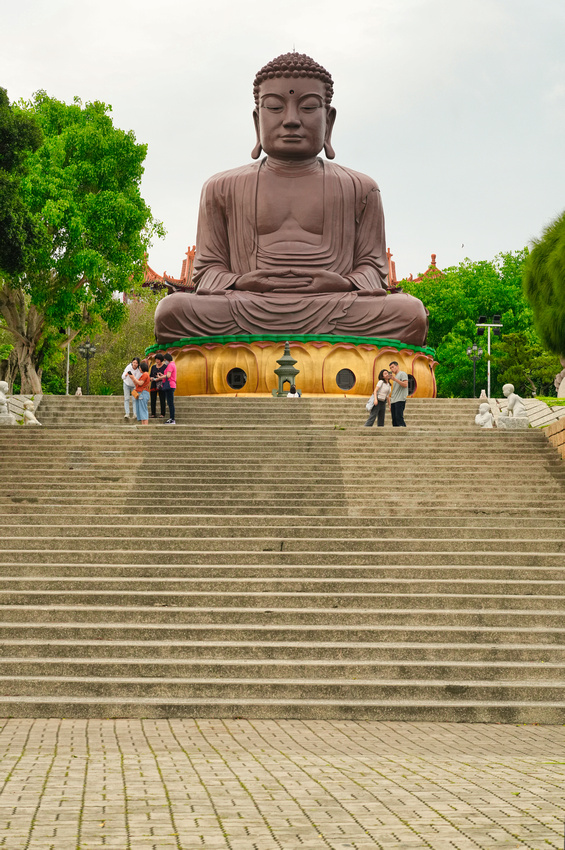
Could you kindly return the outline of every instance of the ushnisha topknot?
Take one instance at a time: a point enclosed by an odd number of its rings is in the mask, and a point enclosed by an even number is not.
[[[293,78],[304,77],[309,77],[321,80],[325,85],[326,91],[325,106],[330,107],[333,94],[333,81],[329,72],[309,56],[295,52],[290,52],[277,57],[262,67],[255,77],[253,91],[256,104],[258,105],[259,95],[259,88],[262,82],[277,77]]]

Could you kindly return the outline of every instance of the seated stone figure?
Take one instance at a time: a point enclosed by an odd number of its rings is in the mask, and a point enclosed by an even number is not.
[[[0,426],[12,426],[16,424],[16,417],[9,412],[7,396],[9,392],[9,387],[8,383],[4,381],[0,381]]]
[[[511,384],[506,384],[502,387],[504,396],[507,398],[507,405],[506,409],[502,410],[498,418],[497,425],[498,429],[521,429],[528,428],[529,422],[526,408],[521,397],[514,392],[514,386]]]
[[[23,407],[23,424],[26,426],[40,426],[41,424],[36,417],[34,411],[35,409],[34,402],[30,400],[25,400]]]
[[[379,188],[371,178],[329,161],[335,157],[330,141],[336,113],[331,104],[333,82],[328,72],[307,56],[291,52],[268,63],[256,76],[254,85],[257,143],[251,157],[260,161],[213,176],[204,186],[200,205],[194,278],[197,293],[173,293],[159,303],[155,318],[155,337],[160,344],[188,337],[249,333],[341,334],[390,338],[422,346],[427,336],[427,313],[420,300],[398,291],[387,294],[387,261],[383,212]],[[327,160],[317,156],[324,148]]]
[[[484,402],[479,405],[479,411],[475,418],[475,424],[483,428],[489,429],[493,428],[494,417],[491,410],[489,402]]]
[[[9,389],[8,383],[4,381],[0,381],[0,415],[8,415],[8,411],[7,396]]]

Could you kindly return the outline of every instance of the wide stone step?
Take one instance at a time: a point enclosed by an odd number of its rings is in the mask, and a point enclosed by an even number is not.
[[[159,551],[159,558],[170,566],[209,565],[213,567],[228,565],[244,565],[299,566],[305,564],[315,566],[354,566],[403,565],[408,568],[413,564],[420,566],[464,565],[487,566],[509,564],[515,567],[526,566],[540,566],[565,567],[565,552],[533,551],[525,554],[502,550],[495,552],[488,550],[463,551],[453,548],[440,552],[432,552],[403,546],[402,550],[372,552],[361,549],[345,551],[308,550],[307,557],[299,551],[281,551],[279,546],[272,550],[256,551],[249,549],[230,552],[203,549],[189,551],[168,549]],[[24,564],[40,559],[44,563],[80,564],[85,560],[81,552],[70,549],[52,549],[34,548],[30,546],[24,551],[5,547],[2,559],[7,572],[12,564]],[[133,564],[143,567],[151,566],[155,559],[153,550],[146,545],[130,550],[116,546],[107,551],[102,550],[88,552],[88,562],[93,565],[102,564]]]
[[[265,535],[298,541],[315,537],[327,542],[354,534],[357,541],[375,538],[385,541],[398,538],[398,529],[394,527],[381,527],[380,523],[373,521],[359,522],[359,518],[351,518],[347,525],[340,525],[324,520],[317,523],[313,521],[320,518],[300,518],[305,524],[294,522],[290,525],[284,524],[284,518],[280,518],[279,525],[274,524],[274,516],[267,521],[265,517],[260,529]],[[504,520],[503,524],[484,527],[469,524],[456,526],[425,524],[417,524],[402,518],[402,540],[458,540],[493,541],[513,550],[516,539],[524,532],[523,522],[519,520]],[[107,516],[101,524],[96,516],[87,524],[64,525],[34,522],[34,540],[57,539],[61,542],[69,538],[86,539],[106,539],[114,535],[121,541],[131,535],[131,523],[124,524],[124,519],[116,515],[114,523],[108,522]],[[235,535],[242,541],[256,537],[257,527],[248,516],[247,525],[239,518],[235,521],[233,516],[218,518],[215,524],[193,524],[192,518],[179,515],[175,520],[175,536],[186,540],[197,537],[200,541]],[[29,524],[17,522],[20,517],[6,516],[3,525],[4,535],[12,541],[22,537],[28,539]],[[562,522],[546,519],[543,527],[544,533],[542,543],[554,538],[559,543],[565,542],[562,536]],[[147,516],[147,523],[155,518]]]
[[[115,590],[70,589],[65,581],[65,589],[44,589],[10,590],[0,587],[0,613],[8,606],[46,606],[55,602],[59,605],[76,605],[77,609],[94,606],[121,606],[166,607],[172,611],[178,610],[192,620],[192,610],[223,610],[229,618],[236,609],[248,609],[253,612],[266,607],[284,610],[302,608],[309,610],[338,611],[345,619],[352,615],[361,623],[365,615],[361,610],[374,609],[378,614],[390,608],[395,611],[406,609],[416,617],[420,611],[434,609],[479,609],[493,615],[505,611],[531,612],[542,611],[544,616],[554,617],[565,608],[565,596],[549,593],[532,595],[531,591],[525,594],[510,594],[506,587],[498,593],[417,593],[397,590],[387,593],[368,590],[352,591],[348,587],[293,591],[277,590],[277,582],[273,582],[271,590],[238,592],[189,589],[185,591]]]
[[[329,607],[291,607],[291,600],[266,608],[270,601],[265,599],[264,604],[225,607],[221,605],[214,606],[215,599],[211,596],[208,607],[174,605],[161,601],[147,605],[137,599],[135,604],[124,604],[129,600],[116,600],[108,604],[107,600],[91,601],[86,599],[78,604],[76,599],[56,604],[51,601],[29,602],[27,608],[15,601],[0,605],[0,619],[4,625],[21,620],[25,614],[29,625],[56,622],[96,623],[101,621],[105,624],[120,623],[152,627],[161,624],[171,624],[180,626],[233,625],[267,627],[274,625],[329,627],[338,619],[340,626],[388,626],[399,627],[413,624],[419,628],[465,625],[471,628],[511,628],[517,626],[535,629],[549,627],[558,629],[563,623],[563,610],[548,603],[547,608],[529,609],[526,599],[521,607],[501,609],[502,605],[490,609],[482,606],[425,608],[344,607],[336,605]]]
[[[327,499],[310,496],[287,498],[268,498],[206,497],[159,497],[159,508],[172,514],[189,510],[226,513],[256,513],[259,509],[265,514],[277,514],[284,513],[288,516],[297,513],[308,515],[314,512],[322,515],[326,512],[341,516],[353,512],[358,516],[380,514],[386,516],[390,504],[389,500],[372,500],[370,508],[362,495],[348,498],[343,494],[339,497]],[[145,501],[131,493],[124,496],[86,496],[82,493],[75,498],[71,495],[54,494],[49,496],[12,495],[0,499],[0,508],[4,511],[12,506],[34,504],[44,508],[53,507],[57,513],[60,508],[73,506],[92,510],[98,505],[105,510],[112,506],[129,514],[139,508],[146,512],[154,508],[154,499]],[[510,512],[522,515],[526,509],[555,516],[563,516],[562,508],[550,508],[545,510],[539,499],[516,498],[512,500],[488,499],[471,502],[462,495],[457,501],[447,498],[435,499],[434,516],[451,509],[468,514],[490,511],[501,515]],[[417,507],[426,510],[430,497],[410,498],[409,494],[400,494],[394,505],[399,512]]]
[[[406,552],[410,551],[439,553],[450,552],[502,552],[508,554],[516,550],[522,555],[531,552],[535,554],[546,553],[556,554],[565,552],[565,539],[548,536],[544,540],[523,538],[512,541],[493,538],[464,538],[457,540],[433,537],[429,538],[389,537],[360,537],[353,543],[351,539],[328,535],[321,537],[240,537],[236,536],[208,537],[171,536],[157,532],[141,541],[130,530],[117,541],[103,536],[93,537],[59,537],[34,535],[34,551],[89,552],[95,547],[98,553],[105,551],[112,552],[131,550],[138,552],[156,551],[161,553],[180,552],[221,552],[229,555],[241,552],[260,552],[303,553],[323,551],[325,545],[329,545],[334,555],[340,552],[350,555],[354,552],[373,553],[391,550]],[[4,551],[7,556],[14,549],[27,547],[30,538],[13,535]],[[383,538],[388,542],[384,547]]]
[[[199,514],[191,512],[175,515],[175,530],[185,529],[189,533],[214,535],[218,528],[236,529],[239,533],[255,536],[258,527],[266,531],[271,527],[281,534],[287,530],[307,535],[313,530],[318,534],[346,529],[354,538],[374,533],[375,527],[381,531],[382,520],[374,517],[340,516],[333,517],[303,516],[295,518],[272,516],[265,518],[262,513],[235,518],[231,515]],[[427,530],[439,537],[444,532],[458,539],[462,534],[479,536],[482,528],[491,536],[500,535],[505,536],[523,532],[530,516],[524,515],[505,518],[482,514],[463,516],[453,515],[434,518],[402,515],[402,526],[408,537],[417,533],[425,538]],[[75,512],[59,512],[57,524],[49,522],[51,514],[32,508],[27,512],[25,506],[19,506],[16,515],[7,515],[4,527],[11,529],[30,528],[31,524],[40,531],[44,529],[53,529],[53,533],[69,535],[84,534],[91,530],[96,535],[98,528],[111,534],[119,534],[122,528],[131,529],[131,519],[121,514],[96,512],[90,515],[82,515],[77,523]],[[563,528],[563,517],[543,516],[536,521],[536,530],[552,533],[561,533]],[[152,512],[147,514],[135,513],[139,524],[150,523],[156,515]],[[382,533],[398,534],[397,529],[392,525],[383,527]]]
[[[0,688],[4,699],[9,696],[28,696],[32,691],[35,696],[65,696],[114,697],[118,692],[121,699],[157,697],[166,700],[170,697],[181,699],[227,699],[235,701],[242,699],[271,699],[364,700],[377,699],[381,701],[420,699],[438,700],[443,697],[469,701],[494,701],[509,702],[526,700],[532,703],[560,702],[565,709],[565,683],[519,680],[512,682],[504,680],[483,681],[455,680],[449,682],[429,680],[346,680],[338,678],[303,681],[296,679],[213,679],[193,678],[183,679],[140,677],[140,678],[57,676],[25,676],[12,677],[0,675]]]
[[[441,442],[444,435],[450,435],[462,441],[490,446],[505,445],[522,445],[528,443],[544,443],[544,435],[540,430],[532,429],[513,431],[482,431],[474,426],[460,425],[457,419],[443,423],[440,427],[430,419],[413,420],[407,428],[378,427],[366,428],[362,422],[353,421],[346,427],[345,422],[331,422],[323,424],[299,424],[294,417],[284,423],[285,433],[290,432],[300,441],[308,441],[317,438],[322,441],[341,440],[347,445],[354,441],[362,443],[377,440],[397,445],[409,444],[415,437],[425,440]],[[163,426],[158,433],[155,429],[137,425],[112,426],[104,429],[87,425],[59,426],[46,426],[38,430],[34,442],[43,445],[55,442],[65,433],[74,445],[88,445],[88,441],[102,436],[112,445],[162,438],[166,444],[178,441],[185,442],[201,442],[217,439],[221,441],[232,442],[239,434],[243,440],[251,440],[254,435],[261,434],[267,439],[276,437],[272,431],[281,425],[280,419],[276,416],[271,424],[266,425],[252,416],[249,425],[234,423],[231,419],[222,424],[217,423],[201,427],[198,423],[187,423],[174,428]],[[2,436],[2,443],[9,444],[9,438]],[[31,437],[23,436],[24,440],[31,441]]]
[[[43,502],[40,506],[35,496],[20,496],[0,501],[0,507],[4,516],[20,516],[23,509],[37,506],[35,516],[46,518],[54,516],[59,519],[74,510],[82,517],[89,516],[94,519],[101,516],[108,520],[113,517],[120,523],[135,510],[135,516],[155,515],[155,499],[144,501],[131,499],[115,500],[115,504],[106,504],[101,501],[86,505],[79,502],[69,505],[60,504],[57,499],[53,504]],[[503,504],[497,503],[486,506],[479,504],[458,504],[454,509],[457,524],[467,521],[475,522],[477,518],[488,514],[491,519],[499,521],[503,518],[520,519],[525,523],[543,522],[549,519],[563,521],[563,509],[539,501],[534,505],[525,506],[521,503]],[[214,522],[218,516],[236,517],[242,522],[252,521],[257,522],[258,510],[262,516],[271,519],[281,517],[281,510],[276,506],[255,503],[247,505],[208,505],[203,508],[181,505],[174,502],[163,507],[168,516],[205,515]],[[282,511],[285,516],[294,516],[298,519],[322,519],[343,521],[344,517],[374,519],[375,514],[382,509],[384,517],[390,509],[389,503],[383,500],[377,503],[350,503],[337,506],[317,505],[302,506],[300,511],[295,508],[292,512]],[[446,512],[445,505],[431,506],[423,501],[422,509],[430,519],[444,518]],[[412,501],[398,505],[408,513],[421,506]]]
[[[14,696],[0,697],[0,715],[14,717],[117,718],[233,718],[250,717],[260,719],[382,720],[432,722],[535,723],[540,722],[558,724],[562,722],[565,702],[559,701],[548,702],[519,700],[510,701],[448,699],[444,696],[437,700],[381,700],[299,699],[212,699],[208,696],[203,698],[141,697],[130,700],[120,697],[46,696]]]
[[[212,660],[221,663],[261,661],[286,663],[290,660],[332,664],[340,664],[346,661],[359,663],[380,662],[421,662],[427,664],[452,663],[476,664],[488,676],[491,665],[531,665],[539,672],[542,665],[561,667],[565,662],[565,644],[505,642],[490,643],[486,641],[449,643],[407,641],[397,642],[380,640],[376,642],[363,641],[285,640],[201,640],[115,639],[109,640],[99,637],[94,640],[55,638],[42,639],[36,636],[32,638],[4,638],[0,645],[7,658],[40,659],[50,664],[60,659],[71,658],[82,661],[87,660],[113,659],[118,662],[134,659],[145,663],[147,659],[155,658],[163,664],[189,660],[205,663]]]
[[[285,433],[285,441],[292,444],[293,451],[286,460],[290,466],[312,459],[331,458],[327,450],[345,460],[353,460],[360,456],[373,456],[387,450],[401,453],[405,463],[417,463],[420,457],[440,463],[466,461],[479,449],[486,457],[500,460],[504,453],[518,460],[523,453],[534,456],[554,457],[554,450],[540,439],[523,440],[514,434],[509,440],[499,435],[489,440],[457,432],[449,432],[450,445],[445,445],[445,433],[423,432],[374,430],[364,428],[360,433],[342,431],[299,433]],[[280,438],[272,432],[250,431],[245,440],[239,431],[233,437],[222,431],[219,435],[195,435],[192,431],[176,429],[177,441],[159,440],[159,446],[151,447],[145,432],[130,432],[130,441],[111,442],[105,451],[96,448],[94,443],[99,432],[90,432],[91,441],[72,442],[72,433],[65,431],[65,443],[47,440],[30,445],[19,445],[15,451],[9,446],[2,447],[13,452],[13,458],[25,459],[31,447],[42,462],[52,459],[99,461],[133,460],[133,450],[151,449],[151,453],[164,460],[170,460],[171,449],[181,462],[190,466],[219,454],[221,458],[238,449],[233,458],[234,463],[253,467],[257,461],[274,463],[280,455],[274,453],[281,444]],[[408,437],[399,437],[398,431],[418,438],[419,449],[416,455],[411,452]],[[240,453],[245,449],[254,449],[247,458]],[[78,429],[77,434],[85,434]],[[446,451],[439,452],[440,447]],[[234,438],[239,434],[241,439]]]
[[[297,659],[285,658],[278,660],[267,658],[257,659],[189,658],[185,659],[156,657],[133,658],[113,657],[67,657],[53,658],[17,656],[11,657],[4,656],[2,662],[2,675],[6,680],[15,676],[36,677],[100,677],[111,681],[112,677],[122,678],[185,679],[277,679],[308,680],[327,679],[368,680],[434,680],[446,682],[457,681],[473,682],[477,681],[536,682],[540,680],[540,663],[543,663],[543,679],[547,684],[554,683],[563,686],[565,679],[565,663],[544,661],[499,661],[487,667],[481,661],[455,660],[433,661],[405,659],[401,662],[390,660]]]
[[[75,564],[46,563],[42,560],[4,565],[5,573],[16,579],[21,576],[34,577],[52,576],[56,578],[88,578],[94,575],[105,580],[113,579],[137,582],[147,578],[172,580],[193,579],[215,581],[234,581],[249,582],[251,588],[253,580],[263,581],[288,579],[305,581],[312,579],[323,581],[329,578],[362,580],[407,581],[412,587],[412,580],[439,580],[452,583],[458,580],[489,581],[523,580],[529,583],[539,581],[558,582],[563,579],[563,567],[557,564],[552,566],[533,566],[529,563],[515,568],[504,559],[500,563],[487,566],[483,564],[464,563],[459,565],[434,563],[425,565],[411,563],[395,565],[383,564],[353,565],[299,564],[268,565],[201,564],[184,565],[162,564],[155,566],[152,562],[146,565],[109,563],[96,565],[83,562]]]
[[[249,574],[237,575],[235,569],[229,569],[229,576],[220,577],[206,574],[189,577],[176,575],[165,577],[135,575],[135,591],[132,587],[132,578],[99,575],[65,576],[43,574],[20,576],[1,576],[0,589],[5,604],[8,595],[20,594],[24,592],[49,593],[61,600],[61,594],[113,594],[157,595],[164,594],[176,601],[187,595],[198,605],[202,596],[212,593],[254,599],[258,596],[290,594],[305,596],[311,595],[336,597],[339,604],[344,593],[369,600],[368,594],[407,600],[419,599],[429,595],[452,599],[463,597],[494,600],[502,598],[512,607],[516,599],[526,598],[533,607],[548,597],[559,600],[565,590],[565,581],[558,571],[551,571],[550,575],[560,575],[559,579],[535,579],[540,571],[532,570],[526,581],[516,578],[514,570],[503,571],[512,577],[498,579],[497,570],[483,570],[484,578],[479,578],[474,570],[472,579],[456,568],[445,568],[443,572],[450,577],[431,579],[426,576],[430,569],[411,569],[409,577],[375,578],[372,570],[359,568],[359,572],[367,574],[361,577],[349,575],[350,571],[337,568],[328,574],[310,576],[307,569],[293,570],[299,575],[280,575],[280,571],[271,571],[263,577]]]
[[[121,474],[117,471],[98,472],[87,470],[72,470],[73,479],[69,481],[69,471],[57,477],[45,473],[43,477],[39,474],[25,478],[25,487],[22,481],[22,471],[19,475],[5,476],[4,485],[10,496],[20,494],[31,486],[40,483],[49,484],[50,493],[76,493],[82,486],[81,477],[88,480],[89,491],[96,493],[100,488],[115,496],[127,493],[133,485],[150,492],[154,481],[143,476],[139,478],[130,473]],[[248,493],[270,495],[272,491],[272,475],[252,476],[243,481],[235,476],[231,478],[221,477],[202,480],[188,472],[176,475],[176,483],[167,488],[167,493],[182,495],[188,491],[203,495],[234,493],[240,497]],[[297,477],[288,476],[285,481],[285,491],[300,487],[301,494],[323,492],[335,485],[349,497],[355,496],[359,489],[355,481],[358,476],[358,470],[350,474],[345,470],[324,472],[317,470]],[[524,492],[532,495],[553,492],[556,496],[560,495],[560,482],[565,476],[560,474],[559,478],[525,488],[520,478],[508,482],[515,487],[515,493]],[[455,470],[449,485],[442,484],[439,477],[428,477],[427,488],[430,495],[436,492],[459,495],[459,472]],[[404,487],[410,486],[412,475],[397,477],[392,492],[402,491]],[[499,479],[494,476],[483,477],[480,482],[481,486],[496,487]]]

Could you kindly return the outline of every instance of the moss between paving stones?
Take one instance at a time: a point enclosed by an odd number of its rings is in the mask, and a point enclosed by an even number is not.
[[[356,345],[365,344],[371,344],[381,347],[394,347],[399,350],[407,349],[416,352],[420,352],[435,357],[435,349],[427,346],[419,346],[403,343],[397,340],[385,338],[368,337],[308,334],[301,335],[285,334],[267,334],[222,335],[214,336],[183,338],[173,343],[161,344],[157,343],[144,349],[146,355],[152,354],[165,349],[180,347],[190,344],[201,345],[213,343],[226,344],[237,342],[251,343],[259,341],[286,342],[287,340],[306,343],[311,342],[347,343]]]

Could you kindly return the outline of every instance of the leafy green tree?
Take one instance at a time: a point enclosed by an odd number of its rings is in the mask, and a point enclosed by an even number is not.
[[[543,394],[548,395],[552,392],[554,376],[560,370],[559,359],[553,354],[545,350],[540,343],[535,334],[523,332],[506,334],[497,346],[494,362],[500,383],[512,383],[518,393],[537,394]]]
[[[42,134],[38,124],[32,116],[18,113],[11,108],[7,93],[4,88],[0,88],[0,271],[10,274],[19,272],[23,269],[26,256],[34,241],[34,221],[22,198],[21,191],[21,182],[25,172],[25,161],[28,153],[37,150],[41,143]]]
[[[43,133],[43,144],[26,159],[27,172],[21,180],[21,199],[34,223],[34,251],[27,255],[22,273],[4,273],[0,281],[0,312],[5,328],[10,332],[18,360],[22,392],[41,392],[42,365],[65,348],[68,339],[66,329],[70,329],[70,338],[105,326],[115,330],[125,318],[125,306],[113,296],[116,291],[133,291],[142,281],[145,254],[153,235],[163,232],[140,195],[140,184],[147,147],[136,143],[133,133],[115,128],[109,115],[110,107],[100,102],[82,104],[78,98],[70,106],[39,91],[32,101],[17,105],[16,114],[37,121]]]
[[[476,343],[482,346],[485,354],[477,364],[477,390],[487,386],[487,369],[486,336],[477,337],[476,323],[480,315],[502,314],[503,338],[491,337],[491,369],[492,395],[502,395],[502,384],[511,381],[502,375],[510,368],[506,360],[498,361],[510,349],[503,344],[507,334],[526,334],[528,341],[529,351],[536,360],[536,371],[530,375],[536,386],[546,385],[545,370],[540,365],[543,349],[533,326],[533,312],[523,294],[522,283],[524,265],[528,257],[528,249],[500,254],[491,261],[465,261],[458,266],[446,269],[443,276],[424,276],[421,281],[402,281],[403,289],[421,299],[430,312],[430,326],[428,344],[435,348],[439,363],[436,372],[439,396],[468,397],[472,395],[473,379],[473,364],[466,354],[466,349]],[[520,347],[520,356],[523,361],[526,352]],[[525,386],[532,389],[527,380]]]
[[[525,266],[523,283],[526,296],[533,310],[535,324],[544,345],[555,354],[565,357],[565,211],[546,229],[541,239],[536,241]]]
[[[154,316],[156,305],[166,293],[155,293],[145,290],[141,298],[131,301],[126,308],[126,319],[117,333],[107,329],[89,338],[97,347],[96,355],[90,360],[90,394],[121,394],[123,390],[121,376],[124,368],[134,356],[144,357],[145,348],[154,343]],[[78,338],[71,350],[69,378],[70,392],[74,393],[77,387],[81,386],[84,393],[86,382],[86,362],[78,353]],[[44,389],[53,393],[64,392],[66,363],[63,359],[49,374],[44,375]]]

